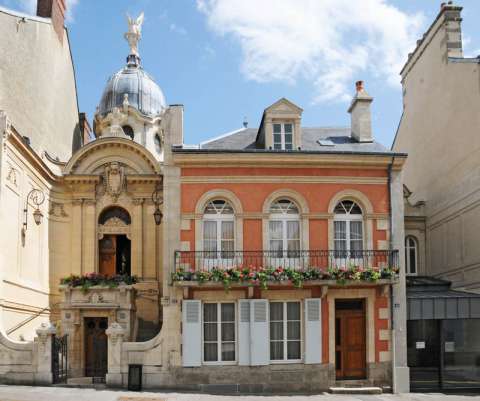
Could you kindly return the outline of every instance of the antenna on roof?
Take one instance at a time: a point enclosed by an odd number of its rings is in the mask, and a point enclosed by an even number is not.
[[[243,122],[244,129],[245,128],[249,127],[248,126],[248,121],[246,116],[245,115]]]

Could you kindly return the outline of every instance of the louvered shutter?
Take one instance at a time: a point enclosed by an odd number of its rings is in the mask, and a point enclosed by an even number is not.
[[[188,367],[201,366],[202,344],[202,336],[201,301],[197,300],[184,300],[182,306],[183,306],[182,317],[182,358],[183,366]]]
[[[305,299],[305,358],[305,364],[320,364],[322,361],[322,333],[321,310],[321,299]]]
[[[250,361],[252,366],[261,365],[269,365],[269,334],[268,311],[268,300],[252,300],[250,304],[250,325],[251,329],[250,356]]]
[[[239,300],[239,314],[238,335],[239,365],[250,365],[250,300]]]

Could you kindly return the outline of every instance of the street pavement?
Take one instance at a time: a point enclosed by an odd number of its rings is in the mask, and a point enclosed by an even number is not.
[[[469,394],[449,395],[434,393],[423,394],[417,393],[394,395],[390,394],[376,395],[333,395],[329,394],[313,395],[263,395],[259,396],[251,395],[240,396],[234,395],[225,396],[221,395],[182,393],[138,392],[119,391],[102,389],[51,387],[12,386],[0,385],[0,401],[119,401],[245,401],[371,401],[469,401],[480,400],[480,395]]]

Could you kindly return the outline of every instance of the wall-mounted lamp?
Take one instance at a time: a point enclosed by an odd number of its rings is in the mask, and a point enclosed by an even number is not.
[[[26,233],[28,225],[28,214],[29,200],[31,199],[36,208],[33,212],[34,221],[36,225],[40,225],[42,221],[43,215],[39,208],[40,205],[44,203],[45,197],[44,193],[38,189],[33,189],[27,194],[26,201],[24,211],[24,221],[22,229],[23,236]]]
[[[164,203],[163,202],[163,197],[161,192],[163,185],[163,176],[161,180],[161,181],[157,184],[155,189],[152,194],[152,200],[155,205],[155,210],[153,214],[154,219],[157,226],[161,224],[163,216],[162,211],[161,213],[159,206]]]

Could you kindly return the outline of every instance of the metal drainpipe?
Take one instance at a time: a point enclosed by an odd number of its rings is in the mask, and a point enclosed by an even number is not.
[[[391,333],[392,369],[392,390],[395,391],[395,348],[394,344],[395,338],[394,333],[394,329],[393,296],[393,285],[391,284],[389,285],[390,295],[390,307],[391,329]],[[392,235],[393,231],[392,226],[393,219],[392,218],[392,202],[391,183],[391,179],[392,167],[394,162],[395,156],[392,156],[392,160],[388,167],[388,186],[389,208],[389,247],[390,251],[393,251],[393,242]]]

